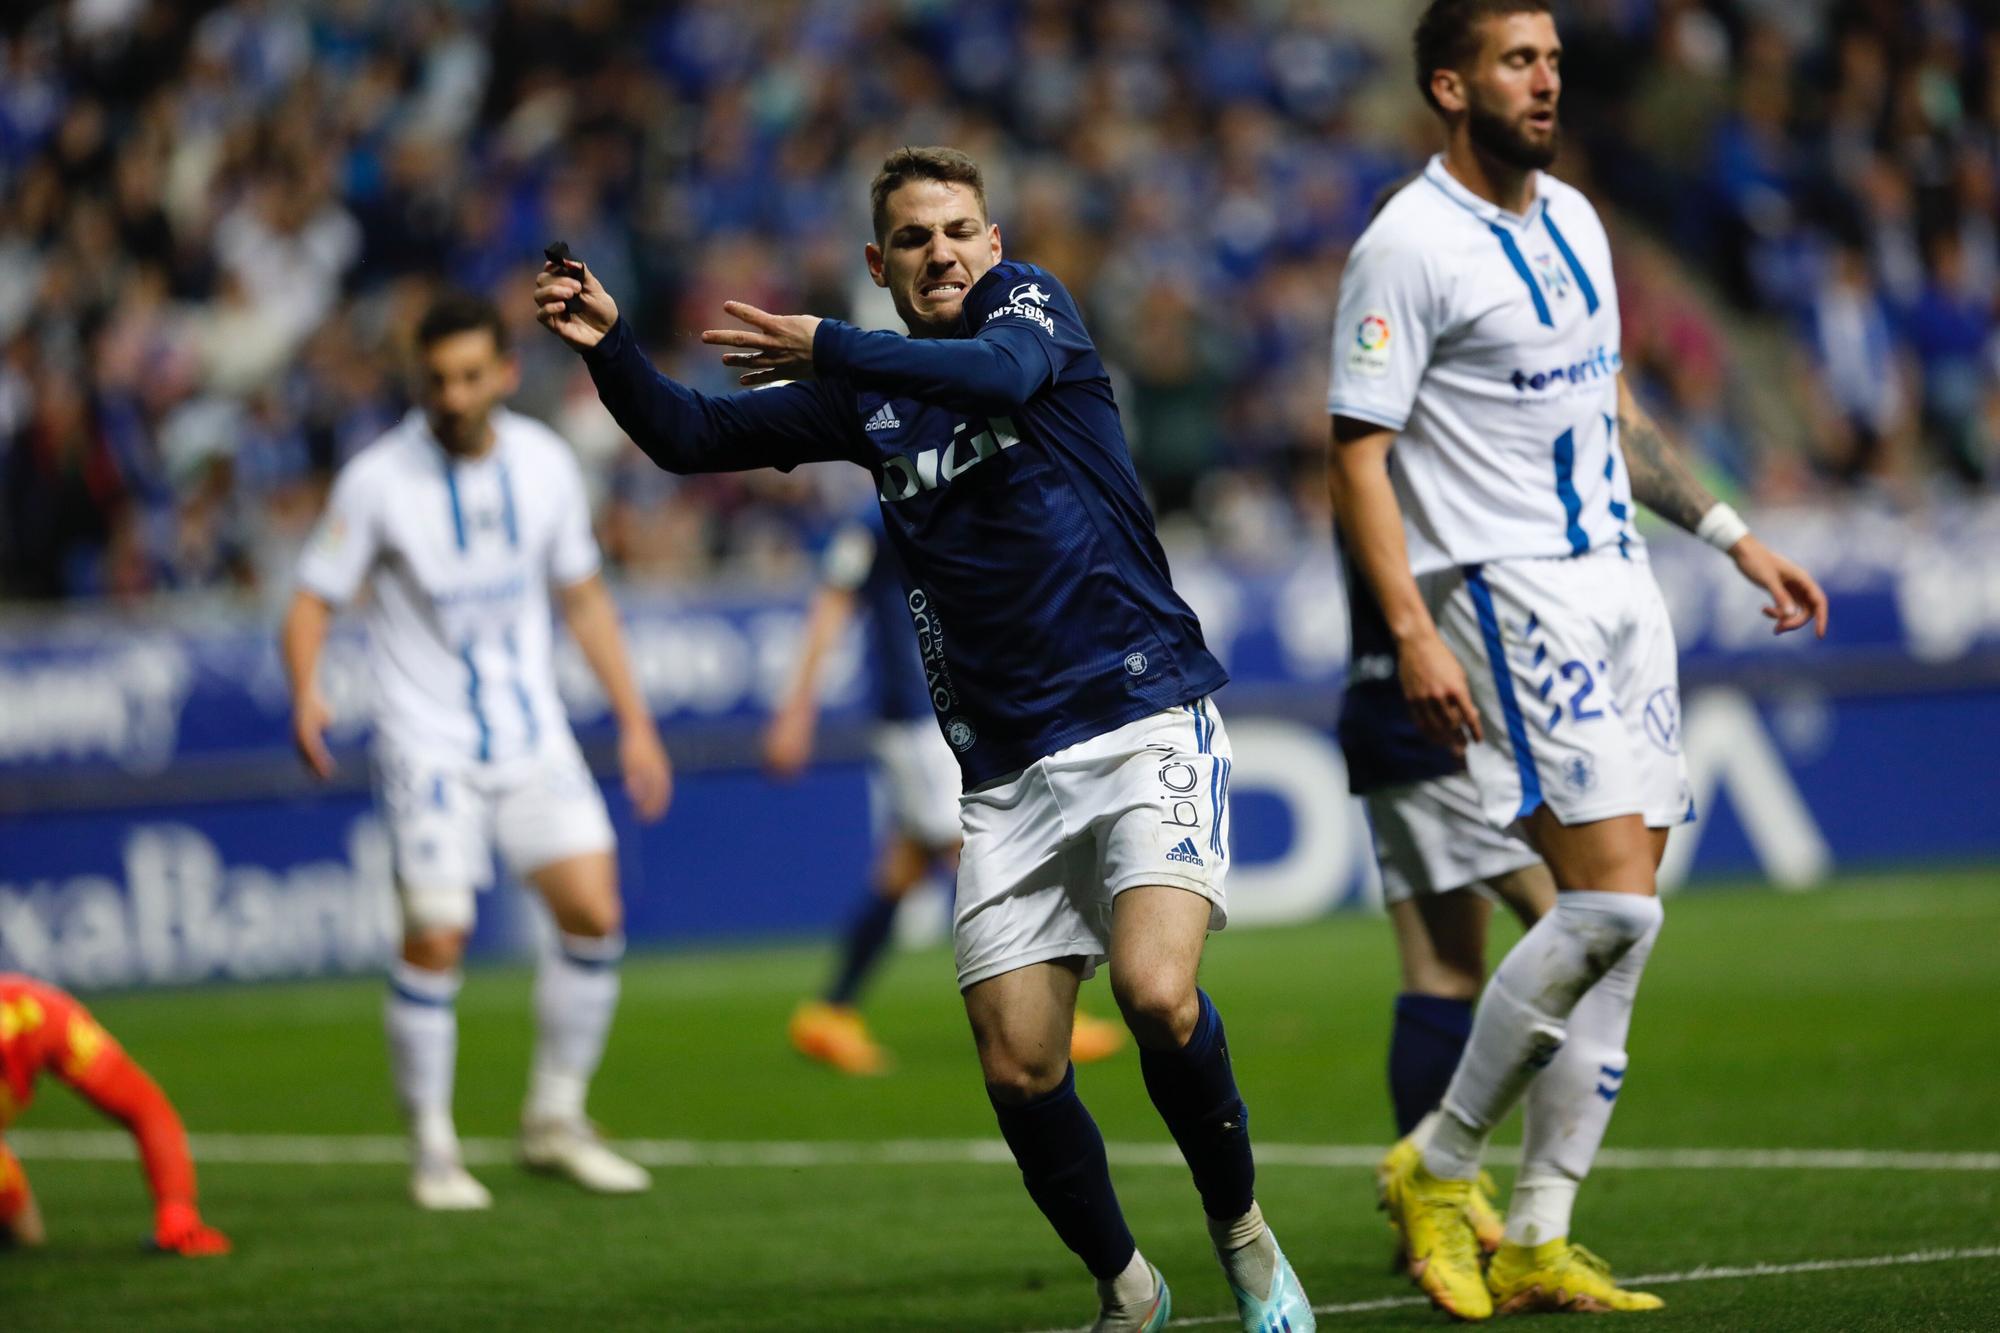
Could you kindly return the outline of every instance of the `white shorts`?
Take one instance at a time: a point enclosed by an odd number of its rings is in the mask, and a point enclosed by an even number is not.
[[[379,741],[373,753],[377,791],[390,833],[406,929],[468,929],[474,921],[474,892],[492,885],[495,849],[513,876],[523,879],[541,868],[572,857],[614,848],[615,838],[602,795],[573,737],[565,728],[548,737],[535,754],[488,765],[401,749]]]
[[[958,797],[963,783],[957,761],[932,718],[882,722],[872,735],[877,794],[885,806],[890,827],[928,850],[955,847],[960,837]]]
[[[1417,896],[1442,894],[1481,883],[1537,863],[1540,859],[1516,831],[1496,829],[1485,820],[1477,788],[1468,774],[1460,773],[1367,793],[1364,799],[1373,833],[1385,903],[1397,903]]]
[[[959,988],[1035,963],[1079,955],[1089,976],[1108,953],[1113,898],[1121,891],[1138,886],[1175,886],[1209,900],[1211,931],[1226,925],[1227,795],[1232,750],[1212,703],[1203,700],[1160,712],[1058,751],[1017,774],[969,791],[959,800],[964,841],[957,883],[953,930]]]
[[[1607,547],[1579,557],[1506,561],[1431,574],[1420,581],[1443,638],[1464,666],[1484,730],[1485,741],[1469,748],[1466,761],[1488,823],[1502,829],[1545,803],[1565,826],[1636,812],[1652,827],[1668,827],[1694,818],[1681,744],[1677,663],[1672,624],[1648,564]]]

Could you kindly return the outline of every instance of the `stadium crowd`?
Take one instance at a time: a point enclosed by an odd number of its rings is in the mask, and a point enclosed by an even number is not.
[[[0,598],[43,600],[218,587],[281,593],[332,468],[403,413],[399,343],[439,279],[494,295],[517,326],[522,409],[555,422],[583,455],[608,555],[631,578],[784,577],[856,492],[857,473],[675,479],[624,446],[572,356],[534,329],[527,285],[546,241],[561,236],[594,267],[671,373],[711,390],[731,380],[691,331],[720,323],[723,298],[886,325],[892,314],[861,268],[868,178],[890,147],[951,142],[986,162],[1009,253],[1048,265],[1084,299],[1118,383],[1139,466],[1172,540],[1202,540],[1235,560],[1285,558],[1323,529],[1324,400],[1332,302],[1344,253],[1381,189],[1415,168],[1432,145],[1404,52],[1334,6],[1277,0],[774,1],[625,7],[608,0],[72,1],[8,7],[0,24]],[[1973,3],[1582,0],[1559,8],[1568,49],[1563,173],[1619,208],[1626,360],[1661,416],[1736,496],[1781,500],[1861,488],[1898,502],[1990,481],[1999,392],[2000,33]],[[1776,381],[1792,410],[1761,418],[1750,401]]]

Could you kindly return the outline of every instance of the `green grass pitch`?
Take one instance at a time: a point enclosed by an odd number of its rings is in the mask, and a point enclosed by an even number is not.
[[[645,1328],[683,1330],[1042,1330],[1086,1322],[1091,1288],[1024,1195],[1012,1166],[949,1145],[997,1141],[943,952],[898,956],[869,997],[874,1026],[900,1059],[894,1076],[850,1082],[795,1058],[781,1035],[792,1002],[824,978],[824,948],[636,956],[625,969],[624,1004],[591,1109],[614,1135],[727,1143],[945,1141],[946,1161],[911,1164],[667,1165],[642,1199],[596,1199],[502,1163],[477,1167],[498,1198],[487,1215],[423,1216],[405,1202],[399,1165],[202,1162],[205,1211],[238,1245],[229,1259],[185,1262],[140,1253],[148,1212],[131,1163],[49,1155],[96,1118],[61,1087],[47,1085],[16,1133],[52,1233],[43,1252],[0,1254],[0,1329]],[[1826,1149],[1977,1154],[1933,1169],[1602,1168],[1584,1188],[1576,1233],[1628,1275],[1973,1250],[1958,1259],[1678,1282],[1658,1288],[1670,1308],[1643,1320],[1650,1329],[1965,1329],[2000,1326],[2000,947],[2000,880],[1993,871],[1854,879],[1815,894],[1691,892],[1674,899],[1637,1011],[1630,1078],[1609,1138],[1614,1149]],[[380,1136],[396,1133],[379,1028],[380,982],[348,981],[101,996],[95,1011],[169,1090],[196,1135]],[[1394,977],[1391,943],[1380,919],[1341,918],[1292,928],[1231,931],[1213,940],[1203,978],[1225,1014],[1257,1141],[1278,1148],[1385,1143],[1390,1129],[1381,1069]],[[1176,1314],[1208,1328],[1234,1325],[1184,1168],[1131,1158],[1170,1150],[1129,1052],[1079,1074],[1083,1092],[1113,1145],[1139,1145],[1114,1169],[1134,1232],[1174,1285]],[[1266,1164],[1258,1194],[1315,1302],[1346,1306],[1409,1297],[1410,1285],[1392,1273],[1365,1166]],[[477,971],[461,999],[460,1128],[468,1137],[510,1135],[527,1066],[529,994],[523,970]],[[1322,1315],[1326,1329],[1439,1328],[1442,1315],[1406,1304]],[[1085,989],[1088,1006],[1110,1013],[1102,979]],[[255,1139],[283,1159],[294,1147]]]

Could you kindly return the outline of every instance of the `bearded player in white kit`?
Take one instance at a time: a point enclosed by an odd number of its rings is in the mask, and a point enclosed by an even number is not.
[[[1439,1306],[1464,1319],[1528,1310],[1614,1311],[1659,1308],[1658,1298],[1617,1287],[1606,1265],[1569,1238],[1571,1210],[1626,1077],[1625,1038],[1640,976],[1662,922],[1654,877],[1670,827],[1694,816],[1680,749],[1677,671],[1671,625],[1631,519],[1634,500],[1727,553],[1747,579],[1767,593],[1777,632],[1826,623],[1826,598],[1807,572],[1771,551],[1695,480],[1625,385],[1609,242],[1589,201],[1543,171],[1556,156],[1561,47],[1546,0],[1433,0],[1415,33],[1418,85],[1447,128],[1447,148],[1392,199],[1354,247],[1340,287],[1332,371],[1332,494],[1343,537],[1380,603],[1399,655],[1399,678],[1420,727],[1463,751],[1487,823],[1520,828],[1556,878],[1557,903],[1507,955],[1488,983],[1442,1106],[1390,1152],[1380,1171],[1384,1203],[1408,1250],[1411,1274]],[[1531,1085],[1522,1161],[1501,1244],[1485,1274],[1466,1210],[1487,1135]]]
[[[325,516],[303,556],[281,640],[294,698],[294,739],[307,766],[322,779],[334,771],[323,737],[332,716],[317,687],[316,668],[333,610],[365,589],[370,661],[378,696],[372,757],[377,795],[391,834],[404,929],[402,953],[392,966],[385,1017],[394,1081],[412,1139],[411,1197],[434,1211],[488,1208],[491,1194],[464,1168],[451,1112],[457,1037],[454,1003],[477,891],[491,884],[494,851],[546,901],[556,928],[555,947],[541,959],[535,991],[537,1038],[519,1148],[525,1166],[566,1175],[596,1193],[634,1193],[650,1187],[648,1172],[605,1147],[584,1113],[586,1090],[601,1058],[618,995],[623,936],[612,828],[600,792],[570,730],[553,674],[550,590],[618,720],[621,774],[642,820],[663,815],[672,789],[667,755],[627,662],[614,605],[602,577],[581,474],[570,446],[545,425],[500,406],[518,383],[502,320],[487,301],[445,295],[416,327],[418,409],[354,457],[338,476]]]

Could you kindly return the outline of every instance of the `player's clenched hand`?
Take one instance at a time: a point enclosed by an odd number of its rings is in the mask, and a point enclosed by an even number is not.
[[[722,310],[750,327],[742,330],[707,330],[700,335],[708,345],[745,349],[724,354],[723,363],[746,371],[739,379],[743,385],[752,387],[789,380],[813,379],[813,345],[820,318],[812,316],[781,316],[771,314],[743,302],[725,302]]]
[[[552,261],[546,263],[536,279],[535,296],[538,320],[572,347],[582,349],[595,346],[618,320],[618,309],[606,290],[585,265],[575,261],[560,265]],[[582,295],[574,313],[566,308],[569,300]]]
[[[308,769],[321,780],[329,779],[335,771],[336,766],[325,743],[324,734],[333,721],[332,712],[316,688],[306,687],[296,701],[293,718],[293,737],[296,749]]]
[[[1399,679],[1418,727],[1430,739],[1462,755],[1469,735],[1471,742],[1483,741],[1483,731],[1463,667],[1435,631],[1399,645]]]
[[[779,710],[765,733],[763,747],[766,768],[773,776],[787,781],[796,779],[809,763],[813,747],[815,718],[810,707],[796,707],[788,705]]]
[[[1813,578],[1800,566],[1771,550],[1755,537],[1746,535],[1730,548],[1729,555],[1745,578],[1765,591],[1771,597],[1771,605],[1764,609],[1764,614],[1775,622],[1774,633],[1781,634],[1813,622],[1817,637],[1825,637],[1829,618],[1829,604],[1826,595]]]
[[[671,762],[657,731],[650,726],[642,727],[634,726],[624,729],[619,738],[619,756],[621,772],[627,792],[640,819],[648,824],[664,816],[671,800],[673,784]]]
[[[223,1233],[202,1223],[194,1206],[184,1203],[162,1204],[156,1212],[153,1246],[160,1251],[191,1257],[222,1255],[231,1252],[231,1243]]]

